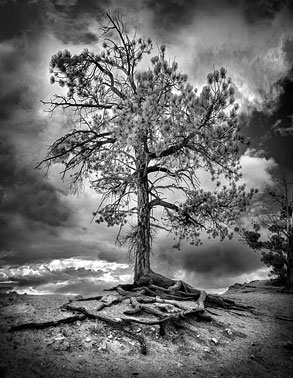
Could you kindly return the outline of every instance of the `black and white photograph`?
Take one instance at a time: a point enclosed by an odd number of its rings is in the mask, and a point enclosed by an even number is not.
[[[4,378],[155,377],[159,378],[220,377],[229,378],[265,377],[287,378],[292,374],[293,354],[293,1],[287,0],[0,0],[0,375]]]

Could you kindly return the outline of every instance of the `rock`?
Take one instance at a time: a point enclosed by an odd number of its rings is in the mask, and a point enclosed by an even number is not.
[[[65,339],[65,337],[64,336],[60,334],[61,335],[57,335],[54,339],[54,341],[60,341]]]
[[[68,341],[60,340],[56,342],[55,342],[52,347],[54,350],[59,351],[65,351],[70,349],[70,345]]]
[[[293,350],[293,345],[291,341],[289,341],[284,344],[283,345],[284,348],[288,350]]]
[[[82,300],[83,298],[83,296],[82,295],[78,295],[73,298],[75,300]]]
[[[227,328],[224,330],[225,334],[226,334],[230,336],[234,335],[233,334],[232,330],[228,328]]]
[[[209,347],[205,347],[204,350],[204,352],[209,353],[209,354],[213,352],[212,351]]]
[[[159,309],[164,312],[174,313],[180,311],[180,310],[175,308],[173,305],[168,304],[164,304],[158,303],[160,304],[155,303],[155,306]]]
[[[93,340],[89,337],[88,336],[85,340],[85,342],[89,343],[90,342]]]
[[[62,330],[62,334],[66,337],[68,337],[72,335],[72,330],[66,328]]]
[[[215,338],[211,338],[210,340],[213,344],[218,345],[219,343],[217,339]]]
[[[97,349],[100,351],[107,351],[107,346],[104,344],[103,344]]]
[[[109,294],[104,296],[100,299],[100,302],[107,303],[109,303],[115,300],[116,298],[117,300],[117,295]]]
[[[62,350],[67,351],[65,350],[70,350],[70,345],[68,341],[64,341],[62,344]]]

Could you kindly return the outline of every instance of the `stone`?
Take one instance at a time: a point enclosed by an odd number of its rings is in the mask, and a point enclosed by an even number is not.
[[[70,349],[70,345],[68,341],[60,340],[56,342],[55,342],[52,347],[54,350],[59,351],[65,351]]]
[[[83,296],[82,295],[78,295],[73,298],[75,300],[82,300],[83,298]]]
[[[72,335],[72,330],[66,328],[62,330],[62,334],[66,337],[68,337]]]
[[[97,349],[100,351],[107,351],[107,346],[106,345],[102,345]]]
[[[70,350],[70,345],[68,341],[64,341],[62,344],[62,350],[66,351],[69,350]]]
[[[56,336],[54,339],[54,341],[59,341],[64,340],[65,337],[64,336],[60,334],[61,335]]]
[[[232,330],[228,328],[227,328],[224,330],[225,334],[226,334],[230,336],[234,335],[233,334]]]
[[[217,339],[215,338],[211,338],[211,340],[210,340],[213,344],[218,345],[219,343]]]

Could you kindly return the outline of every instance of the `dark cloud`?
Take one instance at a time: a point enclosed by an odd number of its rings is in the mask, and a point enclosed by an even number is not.
[[[104,15],[107,2],[103,1],[92,1],[88,0],[84,1],[78,0],[69,1],[53,0],[40,0],[38,1],[24,0],[9,1],[0,2],[0,41],[7,40],[25,35],[31,38],[36,37],[43,33],[50,32],[62,41],[66,43],[79,43],[88,44],[97,42],[98,38],[95,32],[89,30],[90,25],[93,20],[101,19]]]
[[[54,185],[44,178],[44,172],[35,170],[36,163],[46,154],[45,145],[49,144],[50,131],[49,126],[58,129],[58,122],[50,122],[43,115],[43,111],[40,100],[44,94],[44,83],[46,79],[43,74],[47,69],[43,70],[41,39],[33,38],[34,43],[30,44],[25,36],[21,36],[0,44],[0,150],[0,252],[12,251],[6,259],[7,263],[21,264],[28,261],[32,262],[48,258],[53,255],[62,256],[78,255],[86,251],[90,254],[96,254],[96,246],[91,248],[90,243],[72,243],[63,236],[64,231],[78,226],[71,207],[64,199],[65,191]]]
[[[291,39],[289,39],[285,40],[284,45],[284,51],[286,55],[288,62],[293,62],[293,38]],[[293,70],[292,72],[292,78],[293,76]]]
[[[42,9],[43,4],[44,6],[44,1],[37,2],[33,2],[29,0],[19,0],[13,1],[8,0],[0,2],[0,41],[17,37],[25,33],[29,33],[34,32],[35,28],[43,29],[43,21],[44,15]]]
[[[65,43],[85,44],[89,44],[97,42],[98,38],[96,33],[89,30],[90,25],[94,20],[96,23],[96,31],[98,31],[98,20],[102,20],[105,15],[105,11],[108,1],[100,1],[88,0],[84,1],[80,0],[69,1],[69,2],[56,0],[56,1],[49,2],[48,19],[48,27],[59,39]]]
[[[34,169],[42,146],[42,134],[46,132],[48,124],[40,115],[40,96],[42,96],[42,81],[34,76],[40,64],[40,59],[37,46],[28,44],[26,38],[20,35],[19,39],[15,38],[8,42],[0,45],[0,85],[1,89],[0,98],[1,103],[0,110],[0,215],[1,226],[0,233],[0,249],[12,249],[17,251],[17,256],[25,256],[27,251],[29,256],[38,254],[33,246],[43,238],[55,238],[58,234],[58,228],[72,225],[71,218],[72,214],[71,209],[62,202],[60,191],[43,178],[43,173]]]
[[[153,26],[157,29],[167,30],[171,31],[174,29],[179,29],[183,26],[186,26],[193,21],[191,15],[192,15],[197,5],[198,1],[178,0],[171,0],[166,2],[154,0],[146,0],[146,6],[152,11],[154,19],[153,20]]]
[[[287,76],[276,84],[280,87],[280,96],[278,100],[278,105],[273,112],[267,112],[265,107],[263,111],[260,111],[252,108],[248,116],[242,116],[243,128],[244,132],[250,137],[252,147],[266,151],[266,157],[272,157],[282,166],[288,167],[292,165],[293,161],[292,154],[293,136],[293,132],[291,132],[292,124],[292,104],[293,92],[292,69]]]
[[[70,1],[64,0],[52,0],[51,2],[54,7],[55,11],[59,13],[63,13],[68,15],[68,18],[75,20],[81,18],[79,17],[84,17],[88,18],[95,17],[100,18],[101,14],[107,7],[111,2],[107,0],[68,0]]]
[[[243,12],[248,22],[252,23],[263,22],[261,21],[272,20],[276,14],[285,9],[290,9],[291,1],[277,0],[257,0],[259,1],[251,0],[241,1],[243,8]]]
[[[105,234],[99,230],[96,230],[95,234],[86,233],[77,225],[67,225],[63,227],[50,225],[30,220],[21,216],[18,212],[9,215],[2,213],[0,219],[1,224],[0,231],[0,251],[11,251],[10,254],[1,260],[1,264],[20,266],[24,264],[32,264],[38,262],[48,262],[54,259],[58,259],[74,257],[93,258],[110,262],[127,262],[127,257],[125,251],[121,250],[113,245],[108,246],[99,240],[105,239]]]
[[[202,248],[197,251],[189,249],[184,252],[183,268],[188,271],[208,275],[210,278],[215,277],[220,277],[224,276],[226,277],[240,275],[246,272],[250,272],[262,266],[259,260],[259,256],[258,256],[248,249],[236,243],[224,242],[226,243],[219,243],[210,247]]]
[[[239,244],[236,240],[220,242],[215,240],[211,241],[206,240],[202,246],[193,247],[184,242],[180,251],[173,249],[170,242],[166,241],[161,241],[159,246],[154,253],[154,265],[157,270],[169,276],[175,277],[179,270],[187,281],[195,286],[210,287],[218,288],[228,286],[231,280],[238,276],[249,273],[264,267],[263,263],[260,260],[260,254],[255,253],[243,244]]]
[[[293,16],[293,8],[291,0],[221,0],[217,1],[213,0],[198,0],[194,1],[184,0],[173,0],[167,1],[149,0],[145,0],[145,6],[153,12],[153,27],[164,32],[166,39],[169,33],[175,31],[187,26],[193,22],[194,18],[205,19],[206,16],[216,17],[220,15],[230,14],[230,18],[234,16],[229,12],[238,12],[247,23],[253,24],[272,20],[280,12],[285,11]]]
[[[37,222],[51,226],[61,226],[67,224],[71,216],[71,211],[63,204],[57,191],[52,185],[45,181],[43,177],[38,172],[34,172],[33,168],[14,166],[10,162],[2,169],[2,156],[0,156],[0,170],[1,178],[0,182],[4,193],[1,205],[1,213],[7,215],[18,214],[29,222]],[[4,165],[7,157],[3,156]],[[10,167],[11,171],[6,172]]]

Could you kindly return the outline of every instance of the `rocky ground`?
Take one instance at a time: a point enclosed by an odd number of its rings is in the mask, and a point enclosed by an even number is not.
[[[223,377],[227,378],[238,377],[288,377],[292,374],[293,358],[293,295],[285,292],[268,282],[255,281],[248,284],[232,286],[224,295],[241,303],[255,307],[255,313],[237,313],[233,311],[215,310],[211,309],[214,320],[210,323],[196,321],[192,319],[185,320],[180,329],[169,327],[164,337],[160,336],[158,326],[132,325],[132,332],[145,336],[148,354],[142,355],[137,341],[130,339],[119,330],[113,330],[110,326],[95,320],[88,320],[37,330],[25,330],[14,332],[8,332],[11,326],[22,323],[58,320],[73,315],[64,311],[60,311],[60,306],[67,301],[67,297],[54,295],[38,296],[20,295],[13,293],[0,295],[0,376],[4,378],[78,377],[146,377]],[[99,312],[115,319],[121,317],[126,305],[120,305],[106,308]],[[92,311],[99,305],[97,301],[78,302]]]

